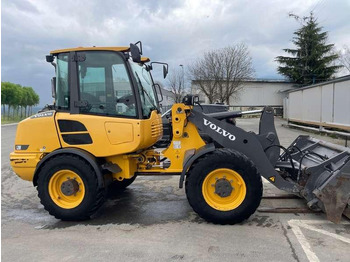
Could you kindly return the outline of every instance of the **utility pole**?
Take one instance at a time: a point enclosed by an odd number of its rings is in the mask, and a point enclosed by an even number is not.
[[[185,90],[184,83],[184,66],[182,64],[178,65],[182,68],[182,89]]]

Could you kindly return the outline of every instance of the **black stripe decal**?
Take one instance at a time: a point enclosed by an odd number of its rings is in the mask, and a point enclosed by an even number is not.
[[[65,143],[72,145],[87,144],[92,144],[92,140],[91,136],[87,133],[83,133],[85,134],[62,134],[62,137]]]
[[[80,122],[72,120],[58,120],[58,122],[59,128],[61,132],[72,132],[87,131],[86,127]]]

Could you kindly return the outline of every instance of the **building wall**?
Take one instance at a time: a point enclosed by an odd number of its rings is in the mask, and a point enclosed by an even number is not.
[[[251,83],[247,83],[245,87],[239,93],[237,98],[230,98],[230,105],[241,106],[263,106],[267,105],[274,106],[283,106],[283,98],[286,97],[286,93],[280,91],[285,91],[285,90],[293,88],[293,83],[287,83],[281,82],[283,83],[263,82],[253,82]]]
[[[174,94],[171,92],[163,88],[162,89],[163,101],[160,102],[160,103],[162,106],[162,113],[163,113],[169,109],[170,109],[172,105],[173,105],[175,100],[174,99]]]
[[[293,88],[293,84],[291,83],[280,81],[272,81],[265,80],[263,81],[254,81],[246,82],[242,90],[238,93],[237,97],[231,97],[230,102],[230,106],[249,106],[249,107],[270,105],[271,106],[283,106],[283,100],[287,95],[284,91]],[[206,103],[210,103],[208,99],[198,87],[195,83],[192,86],[192,93],[200,95],[200,100]]]
[[[347,130],[350,130],[350,76],[316,85],[303,88],[299,90],[290,92],[286,101],[287,109],[287,114],[286,116],[289,120],[309,124],[313,124],[328,127],[335,127]]]

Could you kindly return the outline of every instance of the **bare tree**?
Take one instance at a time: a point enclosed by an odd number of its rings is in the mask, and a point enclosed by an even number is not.
[[[338,53],[339,57],[338,59],[341,65],[350,72],[350,49],[349,47],[345,45],[343,48],[343,50],[340,50]]]
[[[230,98],[236,98],[239,92],[244,86],[245,81],[253,77],[254,71],[252,64],[252,57],[251,59],[247,46],[242,43],[212,51],[206,52],[203,57],[195,62],[190,68],[191,77],[201,90],[208,98],[210,103],[212,103],[218,100],[227,104],[230,104]]]
[[[184,78],[183,71],[178,69],[174,69],[174,70],[170,72],[169,76],[167,78],[170,90],[174,95],[174,102],[176,103],[180,103],[182,100],[185,94]]]
[[[217,88],[218,80],[220,73],[219,65],[216,51],[209,51],[204,53],[203,57],[194,62],[189,68],[189,73],[192,79],[194,84],[198,85],[199,89],[206,95],[209,100],[209,103],[214,103],[217,98]]]
[[[220,50],[219,55],[219,61],[221,61],[221,74],[222,72],[221,78],[218,82],[218,88],[220,92],[220,102],[226,102],[226,104],[230,104],[230,98],[235,99],[240,91],[244,86],[247,80],[252,78],[254,71],[252,64],[252,59],[249,54],[248,48],[245,44],[241,43],[234,46],[227,47]]]

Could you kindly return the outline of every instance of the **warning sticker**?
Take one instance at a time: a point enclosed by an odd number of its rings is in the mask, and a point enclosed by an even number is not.
[[[173,141],[173,148],[176,149],[181,149],[181,141]]]
[[[271,176],[270,178],[269,176],[269,180],[272,182],[275,182],[275,176]]]

